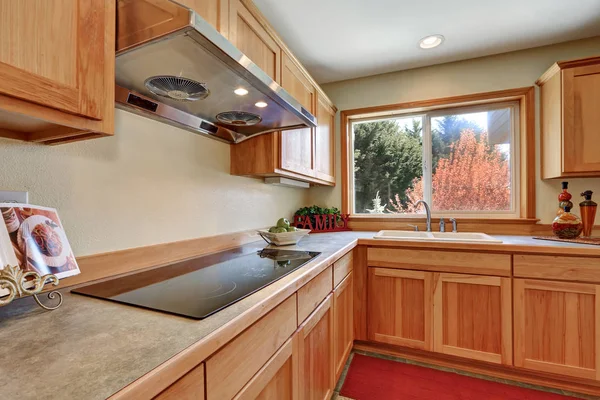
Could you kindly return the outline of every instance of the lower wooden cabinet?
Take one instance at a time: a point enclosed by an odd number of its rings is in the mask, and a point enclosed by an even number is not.
[[[514,279],[514,308],[515,366],[540,371],[594,380],[600,380],[600,285],[523,279]]]
[[[202,363],[189,372],[162,392],[158,396],[154,397],[154,400],[205,400],[205,368],[203,363]]]
[[[287,341],[283,346],[252,379],[234,398],[237,400],[298,400],[298,349],[297,340],[300,334],[295,334],[292,338]]]
[[[433,292],[433,273],[429,272],[369,267],[368,279],[369,283],[368,296],[368,336],[369,340],[425,350],[433,350],[431,338],[432,334]]]
[[[351,271],[342,282],[334,289],[333,300],[334,330],[334,357],[335,381],[339,380],[341,374],[352,349],[354,337],[353,332],[353,277]]]
[[[435,275],[434,312],[434,351],[441,353],[500,364],[512,365],[512,345],[511,282],[510,278],[491,277],[471,275],[440,273]]]
[[[298,348],[299,366],[299,398],[313,400],[329,400],[333,394],[334,384],[334,323],[332,303],[332,295],[330,294],[299,328]]]

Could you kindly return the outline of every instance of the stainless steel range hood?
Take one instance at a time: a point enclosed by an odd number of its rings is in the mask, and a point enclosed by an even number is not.
[[[117,85],[116,96],[117,107],[227,142],[236,143],[253,136],[274,131],[316,126],[316,118],[278,84],[209,24],[192,10],[168,0],[119,0],[117,16],[118,36],[117,43],[116,76]]]

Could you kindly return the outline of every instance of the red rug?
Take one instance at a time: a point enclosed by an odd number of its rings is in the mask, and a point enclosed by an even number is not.
[[[508,385],[437,370],[384,359],[355,354],[340,393],[343,396],[358,400],[371,400],[375,399],[396,400],[544,400],[562,400],[575,398],[566,396]]]

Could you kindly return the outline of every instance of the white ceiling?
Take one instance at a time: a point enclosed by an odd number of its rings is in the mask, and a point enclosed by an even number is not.
[[[600,0],[357,0],[253,0],[290,48],[319,83],[335,81],[501,53],[600,35]],[[439,47],[428,51],[418,48],[418,40],[430,34],[443,34],[447,40]]]

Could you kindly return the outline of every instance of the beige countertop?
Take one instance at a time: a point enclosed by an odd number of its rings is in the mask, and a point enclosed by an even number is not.
[[[320,272],[335,260],[354,247],[357,243],[369,245],[421,247],[425,249],[438,247],[475,250],[498,251],[516,250],[539,253],[560,254],[600,255],[600,247],[535,240],[530,237],[512,236],[494,236],[503,240],[504,244],[474,245],[448,245],[372,240],[374,232],[343,232],[311,235],[297,246],[302,249],[323,252],[320,256],[301,268],[254,294],[201,321],[72,294],[64,290],[64,305],[56,311],[46,312],[37,307],[31,298],[19,300],[8,306],[0,309],[0,398],[39,399],[105,399],[191,346],[212,342],[223,342],[250,322],[249,315],[256,319],[269,311],[259,310],[269,300],[279,296],[287,296]],[[199,346],[196,355],[207,356]],[[247,246],[262,245],[258,242]]]

